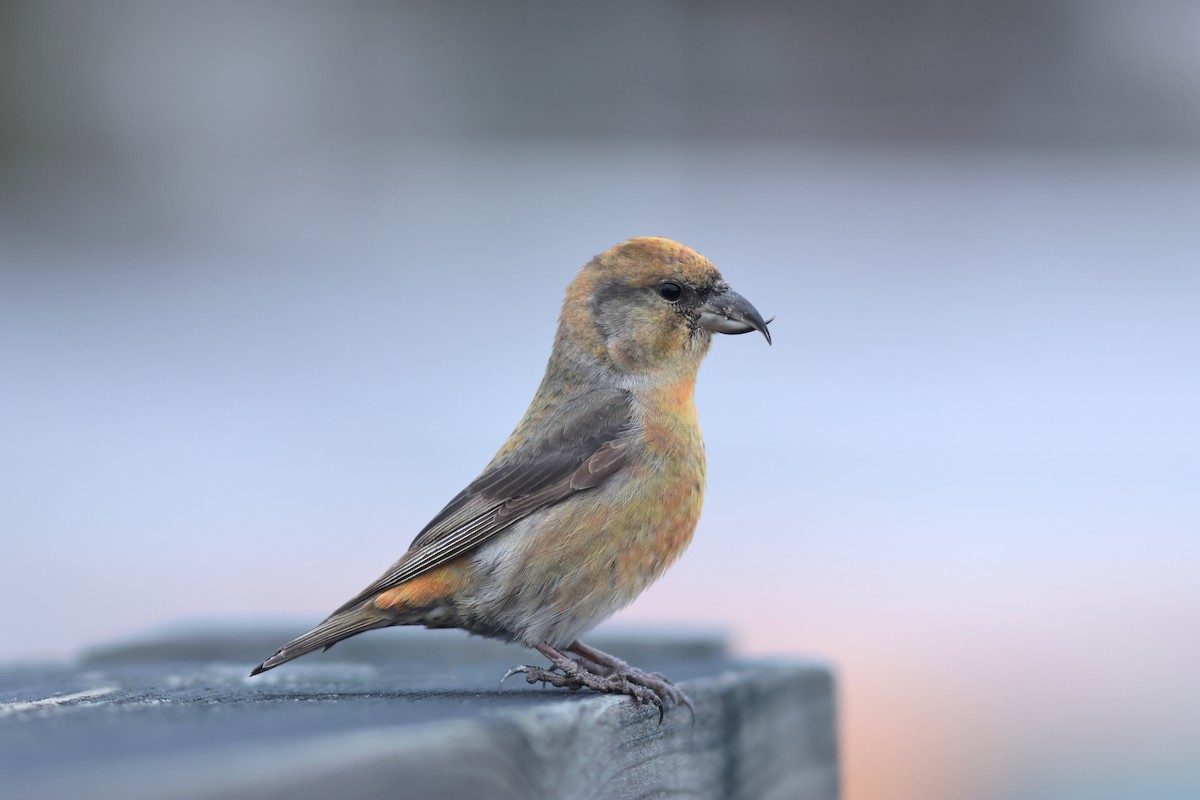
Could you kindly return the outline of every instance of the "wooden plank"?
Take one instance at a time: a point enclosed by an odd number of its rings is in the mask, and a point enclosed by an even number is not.
[[[208,660],[195,634],[108,648],[79,664],[39,668],[0,667],[0,770],[6,777],[5,798],[244,798],[544,798],[555,800],[619,797],[833,799],[838,795],[834,686],[829,668],[802,660],[748,661],[729,658],[713,637],[599,637],[596,644],[682,679],[698,710],[694,723],[685,708],[674,710],[660,726],[656,710],[619,698],[526,686],[516,678],[498,695],[495,683],[508,665],[531,659],[530,652],[444,632],[406,631],[382,651],[379,642],[339,658],[309,658],[251,680],[243,675],[268,637],[213,636]]]

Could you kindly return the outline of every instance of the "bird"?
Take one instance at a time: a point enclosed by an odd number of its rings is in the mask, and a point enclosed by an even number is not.
[[[663,712],[682,703],[694,712],[692,701],[663,674],[645,672],[579,641],[581,636],[635,599],[670,566],[690,543],[701,512],[707,463],[693,395],[697,372],[716,334],[760,333],[771,343],[768,323],[750,302],[733,290],[710,260],[683,244],[661,237],[637,237],[619,244],[590,259],[567,288],[547,369],[526,412],[489,464],[423,528],[399,561],[311,630],[286,644],[250,672],[252,676],[371,629],[403,625],[457,629],[534,648],[552,663],[548,668],[518,664],[504,675],[523,674],[528,682],[628,696]]]

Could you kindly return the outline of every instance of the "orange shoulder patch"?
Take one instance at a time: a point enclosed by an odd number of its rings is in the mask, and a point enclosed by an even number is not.
[[[462,586],[463,576],[457,564],[450,563],[436,568],[409,580],[399,586],[385,591],[376,596],[373,603],[377,608],[395,612],[428,608],[449,597]]]

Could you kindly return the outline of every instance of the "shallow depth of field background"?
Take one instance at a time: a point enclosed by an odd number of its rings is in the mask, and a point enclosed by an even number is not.
[[[528,402],[546,359],[564,286],[591,255],[631,235],[670,235],[706,253],[773,323],[774,348],[751,336],[718,339],[697,387],[710,464],[707,506],[692,549],[617,622],[725,627],[745,654],[813,653],[838,667],[847,800],[1182,798],[1200,793],[1200,126],[1200,5],[1172,0],[786,3],[621,3],[569,10],[525,4],[81,4],[30,0],[0,4],[0,532],[3,548],[0,659],[66,657],[85,646],[189,618],[316,620],[377,575],[496,450]]]

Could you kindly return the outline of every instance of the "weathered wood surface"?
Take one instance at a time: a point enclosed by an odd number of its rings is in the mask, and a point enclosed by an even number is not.
[[[451,633],[407,630],[376,633],[251,679],[248,669],[292,634],[287,630],[264,628],[162,637],[94,651],[76,663],[0,666],[0,772],[4,798],[289,798],[548,798],[762,798],[831,800],[838,792],[833,682],[827,666],[799,660],[732,660],[714,637],[596,636],[592,642],[644,668],[660,669],[682,683],[697,705],[694,724],[685,709],[671,712],[661,726],[655,710],[618,698],[529,686],[517,675],[498,694],[497,681],[509,665],[541,662],[535,652]]]

